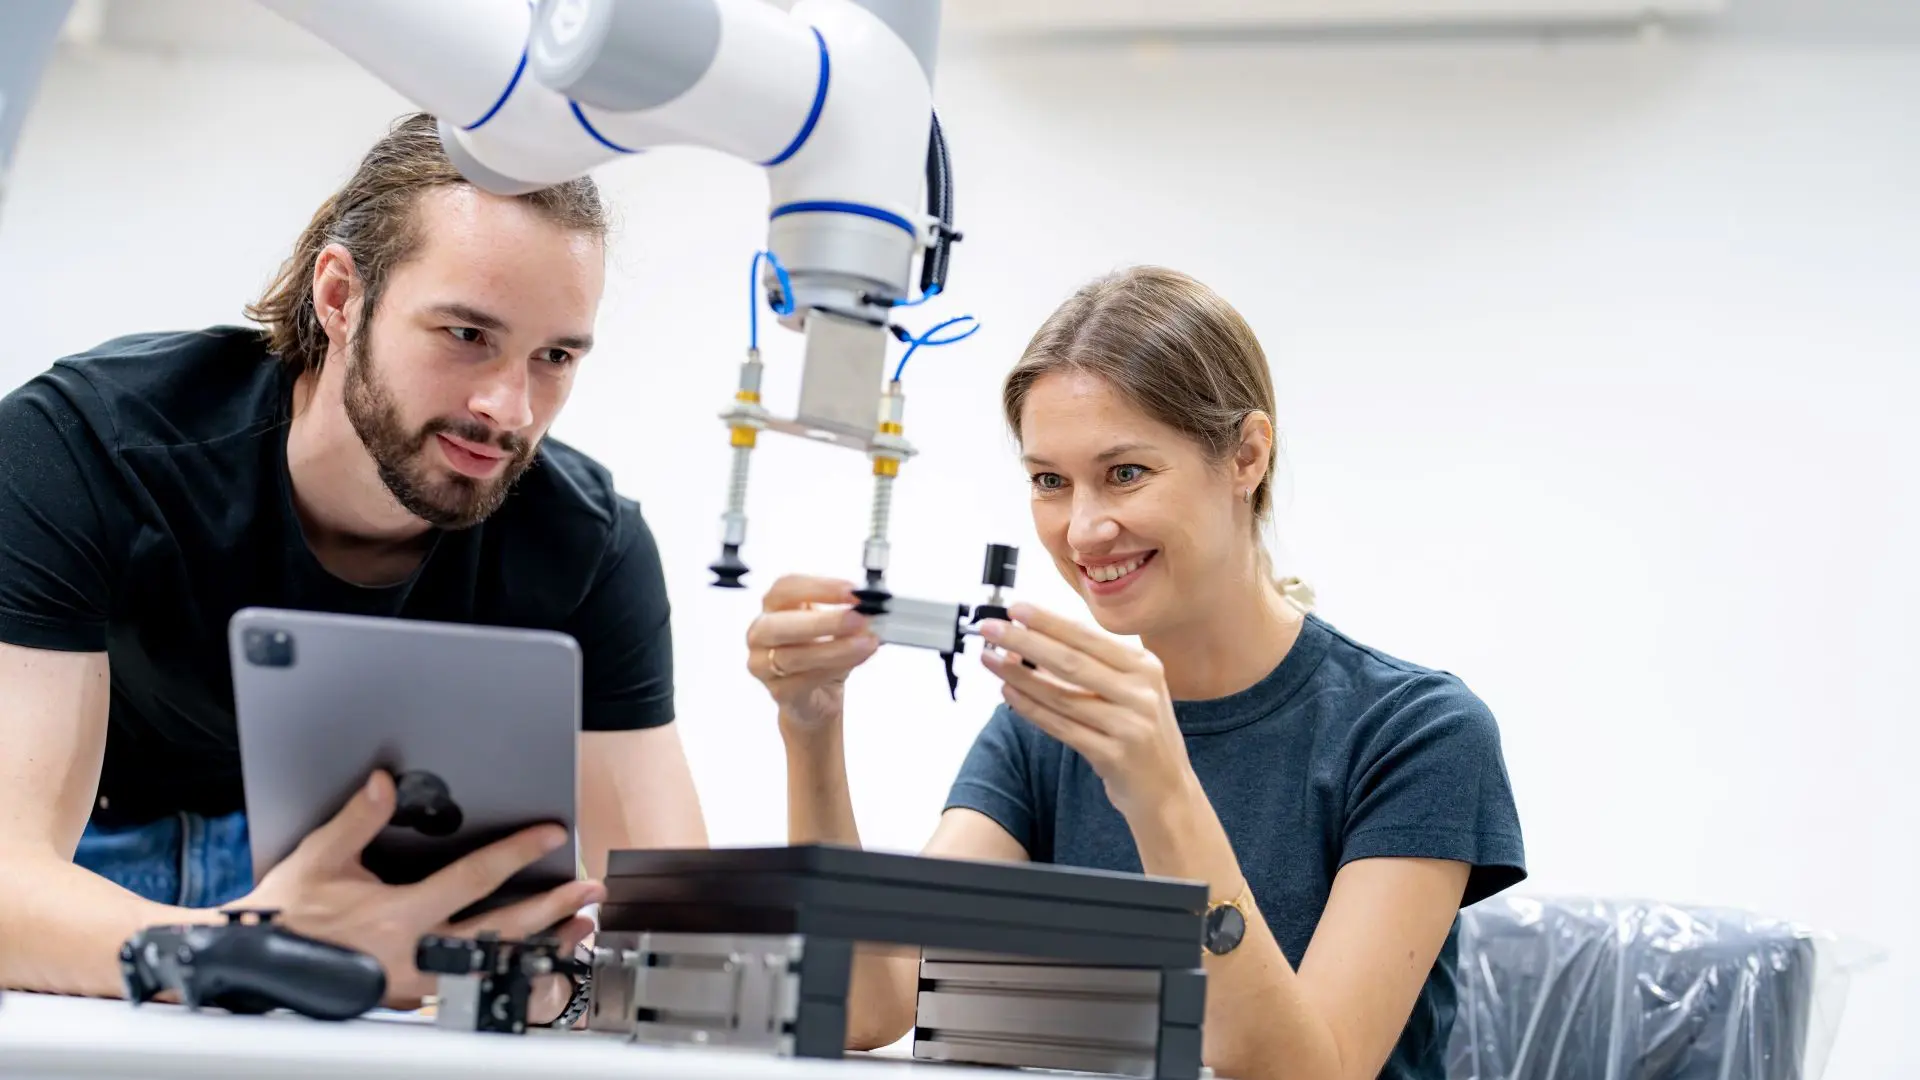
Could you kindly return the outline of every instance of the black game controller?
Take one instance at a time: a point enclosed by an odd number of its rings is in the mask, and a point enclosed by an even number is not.
[[[301,935],[272,923],[273,911],[228,910],[225,925],[164,925],[140,930],[123,944],[119,956],[125,998],[136,1006],[172,990],[189,1009],[211,1006],[239,1014],[261,1014],[281,1007],[321,1020],[344,1020],[358,1016],[379,1004],[386,991],[386,973],[377,960],[365,954]]]

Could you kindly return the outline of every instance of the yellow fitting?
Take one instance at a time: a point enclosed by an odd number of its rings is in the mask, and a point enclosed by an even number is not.
[[[875,458],[873,465],[873,472],[874,476],[897,477],[899,470],[899,462],[891,458]]]
[[[757,439],[757,430],[751,427],[737,426],[731,429],[731,446],[735,448],[755,448]]]
[[[879,433],[885,435],[893,435],[897,436],[903,434],[903,425],[897,422],[889,421],[882,421],[879,426]]]
[[[756,391],[742,389],[737,391],[735,397],[736,401],[747,404],[757,404],[760,400],[760,394]]]

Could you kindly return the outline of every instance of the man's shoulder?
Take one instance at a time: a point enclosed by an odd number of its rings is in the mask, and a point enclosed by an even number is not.
[[[282,376],[258,331],[222,326],[197,330],[127,334],[59,359],[20,389],[22,393],[53,398],[120,447],[206,442],[257,424]]]
[[[604,558],[616,558],[636,541],[652,542],[637,502],[619,493],[610,469],[587,453],[550,436],[542,439],[534,463],[517,481],[512,493],[490,521],[488,526],[523,539],[553,557],[561,556],[592,569]]]
[[[625,499],[617,493],[610,469],[593,457],[569,444],[549,436],[541,440],[535,463],[522,478],[516,489],[516,496],[539,503],[537,509],[578,512],[610,525],[616,520]]]

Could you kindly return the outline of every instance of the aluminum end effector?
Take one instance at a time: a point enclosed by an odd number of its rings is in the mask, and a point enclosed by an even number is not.
[[[1004,591],[1013,587],[1017,571],[1018,548],[1008,545],[988,544],[981,582],[991,589],[987,602],[971,608],[964,604],[900,597],[888,597],[884,612],[871,616],[871,628],[881,642],[936,650],[942,657],[951,697],[957,697],[957,675],[954,664],[955,657],[965,649],[965,637],[978,633],[978,623],[989,618],[1007,620],[1009,615]]]

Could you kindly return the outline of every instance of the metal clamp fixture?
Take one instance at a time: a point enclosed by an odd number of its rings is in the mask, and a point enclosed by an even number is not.
[[[583,973],[584,965],[562,954],[557,940],[503,941],[493,934],[483,934],[473,940],[429,935],[421,938],[416,947],[415,965],[421,972],[439,975],[436,1026],[463,1031],[523,1034],[527,1026],[527,1012],[534,979],[542,975]]]
[[[978,634],[978,623],[987,618],[1008,619],[1004,591],[1013,585],[1017,569],[1018,548],[1009,545],[989,544],[981,581],[992,589],[987,602],[970,610],[965,604],[897,597],[872,588],[873,571],[869,568],[869,589],[856,594],[864,600],[883,600],[884,608],[872,616],[871,629],[881,642],[936,650],[942,658],[951,696],[957,697],[957,676],[954,666],[955,657],[964,651],[966,636]],[[855,610],[869,611],[865,605]]]
[[[589,1030],[627,1035],[633,1042],[752,1049],[784,1056],[835,1056],[845,1034],[845,999],[851,971],[851,945],[843,941],[811,941],[800,935],[760,935],[602,932],[595,950],[591,998],[587,1013]]]

